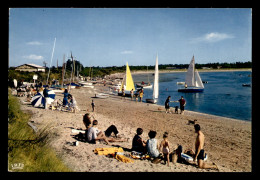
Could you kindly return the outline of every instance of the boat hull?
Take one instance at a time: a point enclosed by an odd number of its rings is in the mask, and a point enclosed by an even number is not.
[[[148,103],[152,103],[153,104],[157,103],[157,99],[146,99],[147,104]]]
[[[131,97],[131,94],[127,93],[125,93],[125,97]],[[120,92],[119,91],[118,96],[122,96],[123,94],[124,93]]]
[[[184,82],[177,82],[177,85],[184,85],[186,83]]]
[[[136,84],[136,87],[139,88],[152,88],[152,85],[148,85]]]
[[[197,88],[185,88],[181,89],[178,89],[178,92],[185,92],[189,93],[196,92],[203,92],[204,90],[205,89]]]
[[[242,84],[242,86],[247,87],[251,87],[251,84]]]

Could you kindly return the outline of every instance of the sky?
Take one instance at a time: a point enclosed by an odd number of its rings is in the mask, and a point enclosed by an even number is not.
[[[43,61],[47,62],[47,66],[57,66],[57,60],[60,67],[62,65],[63,57],[68,60],[71,51],[76,60],[80,61],[85,67],[94,66],[106,67],[109,66],[124,66],[127,61],[129,65],[154,65],[158,53],[159,64],[189,64],[193,55],[195,58],[195,63],[236,62],[246,62],[252,60],[252,9],[248,8],[134,8],[9,8],[9,67],[18,66],[27,63],[31,63],[43,66]]]

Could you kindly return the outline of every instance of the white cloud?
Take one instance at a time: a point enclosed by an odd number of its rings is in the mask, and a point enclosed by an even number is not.
[[[31,55],[25,56],[22,57],[24,58],[32,60],[42,60],[43,58],[43,56],[40,56],[32,54]]]
[[[126,51],[122,51],[121,54],[132,54],[133,52],[134,51],[124,50]]]
[[[235,36],[228,34],[224,33],[212,32],[210,33],[208,33],[200,37],[192,39],[191,41],[192,43],[207,42],[212,43],[220,41],[227,39],[235,38],[233,37]]]
[[[30,41],[32,42],[28,42],[25,44],[30,45],[41,45],[43,44],[37,41]]]

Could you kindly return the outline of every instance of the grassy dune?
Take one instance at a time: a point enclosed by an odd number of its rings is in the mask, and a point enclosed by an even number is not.
[[[27,123],[30,118],[30,114],[21,111],[19,101],[17,98],[11,95],[9,90],[8,97],[8,170],[15,172],[67,172],[71,171],[61,160],[56,154],[48,145],[48,141],[50,136],[47,132],[46,129],[39,132],[35,133],[32,129]]]

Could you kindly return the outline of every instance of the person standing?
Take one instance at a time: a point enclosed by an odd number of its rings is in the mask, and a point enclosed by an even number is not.
[[[69,105],[68,104],[68,98],[69,94],[67,89],[65,89],[63,94],[64,94],[63,102],[63,106]]]
[[[133,88],[130,92],[131,94],[131,102],[133,99],[134,93]]]
[[[169,155],[170,151],[170,147],[169,143],[170,144],[168,140],[168,134],[166,131],[163,135],[163,139],[160,144],[159,151],[160,149],[163,154],[163,156],[165,164],[166,164],[166,159],[167,161],[168,167],[170,162]]]
[[[44,99],[44,109],[47,109],[48,95],[48,84],[43,91]]]
[[[122,98],[120,99],[123,99],[124,98],[125,100],[125,91],[123,87],[122,89]]]
[[[180,108],[181,112],[180,114],[184,114],[184,108],[186,104],[186,102],[184,98],[183,97],[183,96],[180,97],[182,98],[178,100],[180,104]]]
[[[142,88],[139,92],[140,103],[141,101],[142,103],[142,100],[144,93]]]
[[[93,99],[91,104],[92,108],[92,112],[94,112],[95,108],[95,104]]]
[[[170,101],[171,97],[172,96],[168,96],[165,102],[165,107],[166,113],[170,113],[169,108],[170,110],[170,106],[169,103],[173,101]]]

